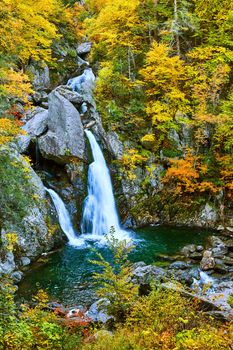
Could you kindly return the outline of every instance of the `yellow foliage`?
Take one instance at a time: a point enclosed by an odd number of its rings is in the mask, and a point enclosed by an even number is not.
[[[39,60],[43,60],[47,61],[51,60],[51,44],[53,40],[59,37],[57,33],[56,25],[53,23],[59,10],[61,5],[59,0],[40,0],[36,1],[32,0],[2,0],[1,3],[0,13],[1,17],[0,30],[0,53],[7,55],[16,55],[22,64],[26,64],[29,59]]]
[[[28,76],[22,72],[17,72],[12,69],[1,68],[0,71],[0,88],[2,88],[3,92],[8,95],[12,98],[20,98],[24,100],[24,102],[28,102],[28,94],[32,93],[33,91]]]
[[[19,134],[24,134],[24,131],[20,129],[16,122],[6,118],[0,118],[0,145],[2,145],[12,141],[13,138]]]
[[[6,247],[8,251],[13,251],[15,248],[16,243],[17,245],[18,239],[17,233],[11,232],[7,233],[6,233],[4,237],[6,238],[7,242],[7,247]]]
[[[136,169],[137,165],[144,163],[147,159],[148,158],[139,154],[138,150],[134,149],[128,149],[126,153],[124,153],[120,160],[120,164],[121,162],[123,172],[125,172],[127,177],[132,180],[136,178],[136,175],[132,172]]]
[[[112,55],[113,51],[122,47],[130,48],[134,51],[137,51],[138,45],[140,45],[139,37],[135,33],[135,27],[140,26],[141,24],[136,10],[139,5],[139,0],[133,0],[129,1],[125,0],[120,0],[116,1],[110,0],[105,1],[101,0],[102,1],[89,1],[88,4],[91,8],[95,8],[99,12],[97,17],[86,20],[87,31],[91,39],[95,40],[95,45],[104,45],[108,47],[108,55]]]

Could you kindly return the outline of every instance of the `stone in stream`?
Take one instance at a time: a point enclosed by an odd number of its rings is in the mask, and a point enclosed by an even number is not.
[[[168,268],[173,269],[179,269],[184,270],[190,267],[190,264],[187,263],[182,261],[176,261],[168,266],[170,267]]]
[[[215,260],[213,256],[211,251],[209,250],[205,250],[203,254],[203,257],[200,263],[200,266],[203,271],[209,270],[214,268],[215,264]]]
[[[190,254],[195,252],[196,250],[196,245],[194,244],[190,244],[185,246],[181,249],[180,253],[186,257],[189,257]]]

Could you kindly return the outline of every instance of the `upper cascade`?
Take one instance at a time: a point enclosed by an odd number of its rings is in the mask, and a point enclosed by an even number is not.
[[[80,93],[84,91],[91,91],[94,86],[95,80],[95,76],[91,68],[89,67],[84,70],[84,71],[81,75],[68,80],[67,85],[68,86],[72,88],[72,90]]]
[[[81,232],[85,234],[91,234],[94,239],[98,239],[109,233],[112,227],[113,227],[116,233],[116,237],[120,239],[129,238],[129,234],[120,227],[120,225],[113,192],[110,174],[101,149],[91,131],[85,130],[87,136],[90,144],[94,161],[89,165],[88,176],[88,195],[84,203],[83,218],[81,228]]]

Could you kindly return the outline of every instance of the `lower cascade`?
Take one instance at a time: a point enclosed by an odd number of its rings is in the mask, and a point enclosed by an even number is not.
[[[128,232],[124,231],[120,226],[119,220],[114,197],[113,192],[110,174],[107,165],[100,147],[91,131],[85,130],[87,136],[90,143],[91,148],[94,161],[89,165],[88,176],[88,195],[86,198],[84,203],[83,216],[81,227],[81,232],[86,235],[87,233],[90,238],[99,239],[110,232],[112,226],[118,239],[123,239],[129,236]]]
[[[76,235],[73,228],[70,216],[67,209],[66,208],[64,203],[57,193],[53,190],[51,189],[45,188],[51,197],[57,212],[60,226],[62,230],[68,238],[69,244],[74,246],[78,246],[83,243]]]

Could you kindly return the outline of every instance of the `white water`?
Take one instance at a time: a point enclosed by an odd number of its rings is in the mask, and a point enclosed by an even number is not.
[[[82,239],[77,237],[74,231],[70,217],[65,205],[62,200],[55,191],[51,189],[45,188],[48,193],[49,193],[51,197],[57,212],[60,226],[63,232],[64,232],[68,239],[70,245],[78,247],[78,246],[82,246],[86,243]]]
[[[208,293],[212,292],[214,288],[214,279],[205,272],[204,271],[200,271],[199,275],[200,277],[200,279],[198,280],[194,278],[193,281],[192,288],[197,292],[201,294],[203,290],[208,291]]]
[[[81,93],[83,89],[86,90],[90,90],[93,88],[95,80],[95,76],[91,68],[86,68],[83,73],[81,75],[68,80],[67,85],[67,86],[71,87],[74,91]]]
[[[85,130],[87,136],[90,143],[91,148],[94,161],[89,165],[88,176],[88,195],[84,203],[83,218],[81,228],[81,232],[89,239],[93,239],[104,240],[104,235],[108,235],[112,226],[115,231],[116,238],[121,239],[129,239],[129,233],[123,230],[120,225],[116,207],[113,192],[110,174],[100,147],[91,131]]]

